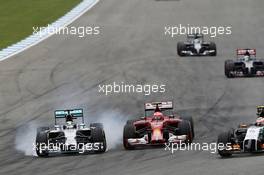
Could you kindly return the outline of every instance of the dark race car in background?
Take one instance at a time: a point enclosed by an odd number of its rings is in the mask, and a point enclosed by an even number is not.
[[[137,147],[140,147],[148,145],[163,145],[166,143],[191,143],[194,137],[194,133],[193,122],[192,117],[187,117],[183,118],[177,115],[173,115],[173,106],[172,102],[168,101],[169,102],[159,102],[145,103],[145,116],[138,119],[132,120],[128,120],[124,127],[123,134],[123,144],[125,149],[133,149]]]
[[[203,34],[199,34],[195,33],[196,34],[188,34],[187,37],[187,41],[185,42],[178,42],[177,45],[177,52],[179,56],[216,56],[217,54],[216,44],[213,42],[208,42],[204,41],[204,38]]]
[[[106,141],[103,126],[101,123],[91,123],[89,128],[84,123],[83,109],[74,109],[72,110],[59,110],[55,111],[55,123],[54,127],[41,127],[37,129],[36,142],[36,152],[39,157],[46,157],[53,153],[86,153],[88,152],[101,153],[106,151]],[[66,121],[64,124],[58,124],[58,119],[62,119]],[[81,118],[81,122],[78,124],[73,121]]]
[[[237,59],[233,60],[226,60],[225,63],[225,74],[227,78],[242,77],[249,77],[264,76],[264,59],[260,59],[256,58],[256,49],[237,49]]]

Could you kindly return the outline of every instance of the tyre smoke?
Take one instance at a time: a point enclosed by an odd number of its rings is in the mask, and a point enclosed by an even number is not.
[[[96,122],[104,123],[103,124],[106,137],[108,151],[110,149],[114,149],[118,146],[122,145],[123,135],[123,128],[128,118],[120,112],[118,111],[108,111],[99,114],[97,120],[88,121],[91,123]],[[30,122],[30,123],[24,125],[18,128],[16,132],[15,145],[15,149],[19,151],[24,153],[24,155],[29,156],[37,156],[35,150],[35,141],[37,130],[37,129],[40,125],[34,122]]]
[[[127,117],[126,117],[118,111],[108,111],[110,112],[105,112],[99,115],[98,122],[103,123],[106,136],[107,145],[108,149],[115,149],[116,147],[121,145],[123,140],[123,128],[127,120]]]
[[[36,154],[34,144],[35,146],[35,141],[36,133],[38,126],[36,123],[31,122],[18,128],[16,132],[15,145],[16,150],[17,150],[24,153],[27,156],[37,156]]]

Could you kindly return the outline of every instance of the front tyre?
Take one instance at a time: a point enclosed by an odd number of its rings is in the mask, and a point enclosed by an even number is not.
[[[234,62],[231,60],[226,60],[225,63],[225,68],[224,66],[225,70],[225,74],[227,78],[233,78],[233,76],[231,72],[234,70]]]
[[[187,137],[186,142],[188,143],[192,143],[193,137],[192,133],[191,124],[190,122],[186,120],[182,120],[178,125],[179,133],[179,135],[186,135]]]
[[[40,157],[47,157],[49,156],[48,149],[48,137],[47,132],[43,131],[39,131],[38,133],[37,131],[36,142],[36,154]]]
[[[229,132],[225,132],[221,133],[218,137],[217,144],[219,146],[221,144],[226,145],[224,146],[231,145],[231,138],[232,134],[230,130]],[[227,149],[225,149],[219,150],[219,148],[218,148],[218,152],[221,157],[229,157],[233,154]]]
[[[184,51],[185,49],[185,44],[182,42],[178,42],[177,45],[177,52],[179,56],[187,56],[183,53],[181,52]]]
[[[96,127],[91,129],[91,134],[92,142],[95,143],[99,143],[99,145],[98,149],[94,150],[94,152],[98,153],[102,153],[106,151],[107,147],[106,139],[105,134],[103,129],[99,127]]]
[[[190,122],[192,134],[192,138],[194,138],[195,135],[194,130],[194,125],[193,118],[191,116],[187,116],[187,115],[183,117],[182,118],[182,119]]]
[[[134,123],[128,123],[124,126],[123,135],[123,144],[124,148],[128,150],[132,150],[136,148],[135,147],[128,143],[128,139],[133,138],[137,138],[137,136],[135,128],[133,124]]]
[[[209,47],[210,50],[214,50],[214,52],[209,54],[211,55],[209,56],[216,56],[217,55],[217,51],[216,44],[214,42],[210,42]]]

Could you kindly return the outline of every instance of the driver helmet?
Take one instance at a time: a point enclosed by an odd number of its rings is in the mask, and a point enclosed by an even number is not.
[[[164,118],[163,119],[163,114],[160,112],[155,112],[153,118],[153,120],[163,120]]]
[[[256,125],[259,126],[264,126],[264,118],[262,117],[258,117],[256,121]]]
[[[154,115],[154,118],[161,118],[159,117],[163,115],[160,108],[159,107],[157,103],[156,108],[153,115]]]
[[[155,111],[154,116],[162,116],[162,113],[160,112],[156,112]]]
[[[66,122],[73,122],[73,115],[69,114],[67,115],[66,115],[65,119],[66,117]]]
[[[247,50],[244,57],[245,61],[249,61],[250,59],[250,54]]]
[[[264,106],[258,106],[257,109],[257,116],[263,118],[264,118]]]
[[[197,37],[197,39],[194,39],[194,43],[200,43],[200,41]]]
[[[250,57],[246,55],[247,56],[244,56],[245,61],[249,61],[250,59]]]

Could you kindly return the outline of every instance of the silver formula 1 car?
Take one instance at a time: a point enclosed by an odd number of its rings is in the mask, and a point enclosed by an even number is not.
[[[241,77],[264,76],[264,59],[260,59],[256,58],[256,49],[237,49],[237,59],[235,60],[226,60],[225,63],[225,74],[227,78]]]
[[[187,41],[185,42],[178,42],[177,47],[177,51],[179,56],[216,56],[217,54],[216,44],[213,42],[208,42],[204,41],[204,37],[203,34],[199,34],[195,33],[196,34],[191,34],[187,35]]]
[[[103,129],[103,125],[100,123],[91,123],[89,128],[84,124],[83,109],[74,109],[72,110],[59,110],[55,111],[55,123],[54,127],[41,127],[37,129],[36,142],[35,149],[36,147],[36,152],[39,157],[46,157],[53,153],[86,153],[88,152],[101,153],[106,151],[106,143],[105,134]],[[64,124],[58,124],[60,118],[66,121]],[[73,122],[81,118],[80,124]]]

